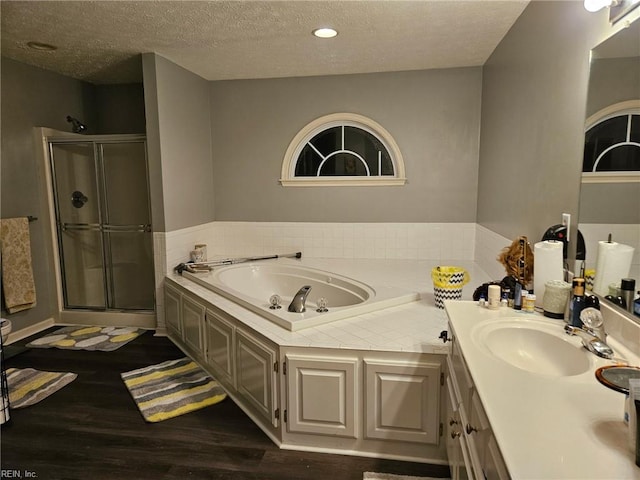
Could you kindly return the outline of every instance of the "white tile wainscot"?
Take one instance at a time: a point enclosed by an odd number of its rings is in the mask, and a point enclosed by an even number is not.
[[[234,400],[280,448],[367,456],[434,463],[446,463],[445,443],[442,436],[444,388],[442,384],[446,354],[450,348],[438,338],[447,323],[445,312],[434,307],[431,268],[439,264],[454,264],[467,268],[473,280],[463,289],[463,297],[470,298],[476,286],[488,280],[486,274],[470,261],[440,262],[424,260],[372,260],[304,258],[300,260],[281,260],[331,272],[374,285],[388,285],[420,293],[421,300],[293,332],[284,329],[253,312],[181,276],[173,275],[166,278],[164,301],[169,337],[189,355],[220,381]]]

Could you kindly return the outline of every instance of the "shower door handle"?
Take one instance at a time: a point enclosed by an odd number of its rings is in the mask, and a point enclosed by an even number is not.
[[[118,225],[112,225],[106,224],[102,226],[102,230],[107,233],[130,232],[151,232],[151,224]]]
[[[61,223],[60,226],[61,230],[65,231],[70,230],[101,230],[100,224],[78,223]]]

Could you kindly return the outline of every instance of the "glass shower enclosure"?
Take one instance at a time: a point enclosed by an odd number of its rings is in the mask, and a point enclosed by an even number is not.
[[[153,247],[145,138],[140,136],[122,135],[103,135],[77,139],[49,139],[48,144],[52,178],[64,309],[83,309],[97,311],[153,311],[155,302]]]

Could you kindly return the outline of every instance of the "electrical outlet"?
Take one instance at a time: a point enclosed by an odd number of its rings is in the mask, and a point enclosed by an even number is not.
[[[570,240],[570,234],[571,214],[567,213],[563,213],[562,216],[562,225],[566,227],[566,241],[569,242]]]

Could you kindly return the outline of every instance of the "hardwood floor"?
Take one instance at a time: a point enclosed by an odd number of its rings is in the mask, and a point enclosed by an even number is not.
[[[144,421],[120,377],[120,373],[185,355],[169,340],[147,333],[113,352],[97,352],[48,349],[31,349],[5,360],[7,367],[73,372],[79,374],[75,381],[36,405],[11,411],[11,423],[2,426],[0,434],[2,478],[16,470],[26,479],[31,471],[39,480],[88,479],[146,479],[321,480],[361,480],[363,472],[371,471],[420,476],[449,477],[448,467],[359,457],[280,450],[229,398],[219,404],[155,424],[149,424]],[[17,344],[24,344],[32,339],[27,339]]]

